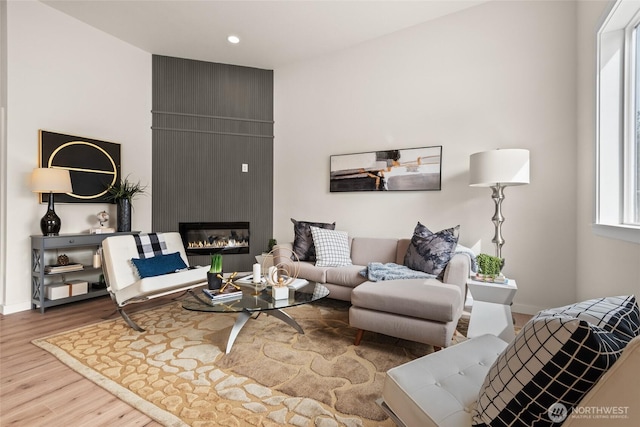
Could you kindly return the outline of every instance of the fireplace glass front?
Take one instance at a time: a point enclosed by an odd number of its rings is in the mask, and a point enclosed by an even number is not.
[[[192,222],[182,223],[179,223],[179,230],[187,253],[202,255],[218,253],[227,254],[240,254],[249,253],[250,233],[249,222]]]

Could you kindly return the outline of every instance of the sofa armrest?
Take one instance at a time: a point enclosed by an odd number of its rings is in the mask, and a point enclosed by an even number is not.
[[[466,284],[467,280],[470,276],[471,266],[469,256],[459,253],[453,256],[445,269],[443,279],[443,283],[459,286],[463,300],[466,293]]]

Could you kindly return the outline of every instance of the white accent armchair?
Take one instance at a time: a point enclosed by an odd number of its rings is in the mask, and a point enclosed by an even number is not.
[[[108,237],[102,242],[103,269],[108,291],[117,308],[118,312],[129,326],[138,331],[145,331],[141,327],[131,320],[125,312],[124,307],[130,304],[143,302],[155,298],[177,292],[189,291],[193,288],[207,283],[206,271],[210,270],[208,266],[152,277],[139,278],[136,271],[131,262],[131,258],[139,258],[138,250],[134,236],[130,235]],[[186,265],[190,265],[179,233],[174,232],[158,233],[163,235],[169,253],[179,252]]]

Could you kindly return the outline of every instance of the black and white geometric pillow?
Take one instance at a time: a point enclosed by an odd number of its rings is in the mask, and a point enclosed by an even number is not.
[[[573,317],[584,320],[608,331],[613,332],[620,336],[628,342],[634,337],[640,334],[640,311],[635,296],[618,296],[593,299],[557,308],[542,311],[537,315],[542,316],[547,316],[557,314]]]
[[[577,405],[583,397],[620,356],[627,342],[619,336],[584,320],[556,313],[548,314],[540,313],[529,321],[493,364],[484,380],[473,414],[473,425],[550,426],[554,424],[548,415],[549,407],[560,402],[569,410]]]

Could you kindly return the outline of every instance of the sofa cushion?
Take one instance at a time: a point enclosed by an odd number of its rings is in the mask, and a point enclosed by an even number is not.
[[[539,315],[553,315],[555,314],[573,317],[584,320],[608,331],[615,333],[628,342],[640,333],[640,311],[635,296],[632,295],[628,296],[618,296],[593,299],[557,308],[541,311]]]
[[[414,234],[404,259],[404,265],[412,269],[421,271],[438,276],[443,272],[447,264],[453,256],[458,239],[459,225],[455,227],[443,230],[433,233],[426,227],[419,222],[415,228]]]
[[[311,262],[297,262],[298,272],[298,277],[301,278],[320,283],[327,283],[327,271],[332,268],[326,267],[319,267],[315,265]]]
[[[401,279],[376,282],[365,282],[358,286],[352,291],[351,300],[353,306],[379,311],[393,313],[401,313],[405,316],[440,322],[449,322],[458,319],[462,305],[462,296],[459,287],[444,284],[435,279]]]
[[[370,238],[354,237],[351,244],[351,259],[354,264],[365,265],[371,262],[389,263],[396,261],[396,255],[398,239],[388,238]]]
[[[327,223],[301,221],[297,221],[291,217],[291,220],[294,225],[294,234],[293,251],[300,261],[308,261],[315,262],[315,249],[311,232],[310,227],[313,226],[320,228],[331,229],[331,230],[335,229],[335,222],[331,224]]]
[[[614,334],[584,320],[557,313],[541,312],[532,318],[498,358],[487,375],[479,394],[473,418],[473,425],[511,425],[514,421],[518,425],[529,425],[550,426],[554,424],[549,415],[552,405],[563,404],[569,412],[618,358],[627,343]]]
[[[364,267],[360,265],[352,265],[348,266],[344,266],[340,267],[328,268],[326,272],[326,282],[329,283],[353,288],[366,281],[366,278],[361,275],[360,272]]]
[[[188,267],[182,258],[179,252],[175,252],[167,255],[158,255],[148,258],[140,258],[142,259],[132,258],[131,260],[140,278],[144,278],[158,276],[174,272],[185,269]]]
[[[316,265],[319,267],[339,267],[353,264],[350,257],[349,239],[347,233],[343,231],[330,230],[317,227],[311,226],[311,231],[313,238],[316,254]]]

